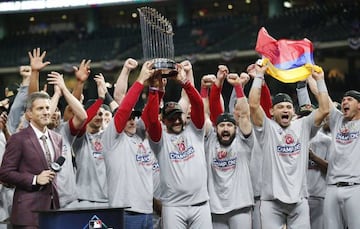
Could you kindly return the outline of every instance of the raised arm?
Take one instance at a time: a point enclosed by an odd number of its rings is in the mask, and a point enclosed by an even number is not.
[[[200,129],[203,128],[205,119],[204,112],[204,106],[202,100],[202,99],[199,93],[196,89],[186,77],[186,73],[181,64],[177,65],[178,72],[177,77],[176,75],[175,79],[182,87],[185,91],[189,99],[191,106],[191,119],[195,126]]]
[[[315,110],[314,123],[316,126],[320,126],[325,117],[329,114],[330,106],[328,93],[324,78],[324,73],[322,69],[320,72],[315,71],[317,70],[312,69],[312,76],[316,81],[318,92],[318,100],[319,108]]]
[[[251,89],[250,90],[249,96],[250,116],[254,125],[257,126],[262,126],[265,113],[264,112],[260,104],[260,100],[262,87],[264,79],[264,74],[267,68],[267,66],[266,65],[262,66],[256,64],[255,66],[256,72]]]
[[[162,132],[162,128],[158,113],[160,108],[159,103],[160,105],[160,99],[158,91],[160,88],[162,83],[161,82],[162,80],[161,75],[154,75],[149,81],[149,86],[148,99],[143,110],[142,118],[145,124],[145,126],[151,140],[155,142],[156,142],[160,141]]]
[[[72,93],[75,98],[79,100],[81,100],[81,95],[83,94],[83,90],[85,82],[87,81],[89,76],[91,72],[90,70],[90,66],[91,60],[89,60],[83,59],[80,64],[79,67],[75,66],[73,66],[74,71],[77,82],[74,88]]]
[[[28,95],[28,89],[30,81],[31,70],[31,66],[20,66],[20,71],[19,69],[20,74],[22,77],[22,82],[18,91],[18,92],[15,96],[12,106],[11,106],[8,114],[7,129],[8,130],[10,134],[14,134],[19,125],[21,121],[21,117],[23,116],[25,112],[26,102]]]
[[[272,102],[270,90],[268,86],[265,81],[264,79],[261,88],[260,104],[265,113],[268,118],[271,118],[270,110],[272,107]],[[252,64],[247,67],[247,72],[249,76],[253,79],[256,77],[256,65],[254,64]]]
[[[250,134],[252,130],[252,125],[250,119],[250,112],[248,102],[243,90],[243,88],[246,84],[249,81],[250,77],[247,73],[241,73],[239,77],[238,74],[237,74],[232,73],[228,75],[227,80],[230,84],[234,87],[237,99],[236,102],[235,109],[234,109],[237,113],[238,114],[238,118],[237,119],[240,130],[245,136],[250,135]]]
[[[106,91],[104,100],[104,104],[108,105],[113,113],[114,113],[119,106],[119,105],[112,97],[108,91],[106,86],[105,79],[105,78],[102,73],[97,74],[94,79],[96,82],[100,82],[100,81],[97,81],[101,79],[101,84],[101,85],[105,91]]]
[[[54,85],[55,88],[58,88],[61,90],[61,93],[64,97],[66,101],[71,108],[74,114],[73,118],[71,120],[72,125],[74,129],[79,130],[84,124],[87,118],[87,114],[79,100],[72,95],[66,86],[63,77],[63,75],[57,72],[51,72],[48,76],[48,83]],[[53,93],[55,94],[53,95],[57,94],[59,93]]]
[[[223,84],[229,72],[228,68],[224,65],[218,65],[218,70],[215,81],[211,88],[209,99],[210,119],[214,126],[215,125],[217,117],[222,113],[224,112],[224,107],[223,100],[221,94]]]
[[[186,120],[187,116],[189,112],[189,109],[191,109],[189,99],[184,89],[182,89],[181,92],[181,96],[178,102],[184,112],[183,115],[183,120]],[[186,80],[187,78],[194,87],[194,78],[193,74],[192,65],[190,61],[186,60],[180,63],[183,67],[185,71],[186,76]]]
[[[28,94],[30,94],[34,92],[38,92],[39,90],[39,72],[48,65],[51,63],[48,61],[43,62],[46,55],[46,51],[43,51],[41,54],[40,48],[36,48],[32,50],[34,51],[32,52],[28,52],[28,55],[30,60],[31,72],[30,81],[29,85]]]
[[[116,84],[113,95],[116,102],[120,105],[127,91],[128,87],[128,78],[130,74],[130,72],[136,68],[138,66],[138,62],[134,59],[130,58],[128,58],[124,63],[123,67],[117,79]]]
[[[73,88],[72,94],[77,100],[81,101],[83,92],[84,85],[88,78],[90,74],[90,66],[91,60],[87,60],[83,59],[80,64],[79,67],[75,66],[73,66],[74,72],[75,72],[76,82],[74,89]],[[65,108],[63,116],[63,120],[66,121],[73,117],[73,112],[70,106],[68,104]]]
[[[307,78],[307,83],[309,86],[309,88],[312,93],[315,97],[318,102],[319,99],[319,92],[317,86],[316,80],[314,79],[312,75]],[[330,96],[328,97],[329,103],[330,108],[331,110],[335,106],[333,102],[333,101]]]
[[[136,104],[142,91],[144,87],[145,82],[154,74],[154,70],[152,68],[152,62],[148,61],[146,61],[143,65],[140,73],[136,81],[131,87],[123,99],[114,117],[115,126],[118,133],[122,132],[125,127],[128,120],[131,114],[132,110]]]
[[[105,96],[106,92],[106,88],[103,77],[102,80],[100,75],[96,75],[94,79],[96,83],[97,87],[98,94],[98,98],[91,106],[86,109],[87,117],[87,119],[79,133],[78,136],[81,136],[86,132],[87,124],[96,116],[99,109],[103,103]]]

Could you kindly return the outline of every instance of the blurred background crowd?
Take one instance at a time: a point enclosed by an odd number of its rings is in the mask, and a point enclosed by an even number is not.
[[[37,47],[47,51],[46,60],[52,62],[42,74],[55,70],[63,73],[67,86],[71,89],[76,81],[73,72],[73,66],[85,59],[91,59],[91,76],[102,72],[106,79],[109,91],[113,91],[113,86],[125,60],[130,57],[142,62],[142,52],[141,31],[137,8],[144,6],[155,8],[173,24],[176,62],[187,59],[193,64],[196,87],[200,88],[200,79],[202,75],[216,71],[219,63],[225,64],[235,72],[244,71],[248,63],[252,63],[259,57],[254,50],[258,31],[263,25],[274,38],[300,39],[307,38],[313,42],[315,63],[324,69],[330,96],[335,100],[339,100],[345,89],[359,89],[360,51],[360,1],[356,0],[334,1],[318,0],[314,1],[306,0],[171,0],[134,0],[132,1],[115,1],[110,4],[97,4],[37,10],[31,9],[19,11],[5,10],[3,0],[0,4],[0,100],[14,96],[21,81],[19,74],[19,65],[29,65],[27,52]],[[272,89],[272,93],[283,92],[294,93],[295,84],[283,84],[269,77],[267,82]],[[91,79],[84,89],[85,100],[96,96],[96,86]],[[173,93],[168,95],[164,100],[176,100],[180,95],[180,90],[174,86]],[[225,83],[223,93],[231,93],[230,86]],[[139,68],[130,74],[138,75]],[[135,78],[130,76],[129,79],[130,85]],[[44,76],[40,83],[45,84]],[[50,95],[52,88],[48,88]],[[227,94],[223,98],[230,98]],[[5,1],[9,3],[16,1]]]

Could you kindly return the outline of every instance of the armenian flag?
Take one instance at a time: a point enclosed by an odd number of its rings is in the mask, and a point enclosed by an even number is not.
[[[267,73],[278,80],[285,83],[292,83],[304,80],[311,74],[312,68],[319,72],[323,70],[314,64],[313,53],[313,46],[311,41],[307,39],[297,40],[281,39],[277,40],[270,36],[263,26],[259,31],[255,50],[263,56],[262,64],[268,64]]]

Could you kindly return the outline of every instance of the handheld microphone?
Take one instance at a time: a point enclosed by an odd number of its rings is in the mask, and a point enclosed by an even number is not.
[[[65,157],[61,156],[57,159],[57,160],[51,163],[50,166],[51,170],[57,173],[58,172],[61,170],[62,166],[63,165],[65,161]]]

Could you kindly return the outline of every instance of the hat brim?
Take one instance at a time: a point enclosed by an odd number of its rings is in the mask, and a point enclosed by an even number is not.
[[[180,114],[178,113],[182,114],[183,113],[182,110],[177,109],[175,110],[174,110],[164,115],[163,118],[167,119],[171,118],[176,114]]]

